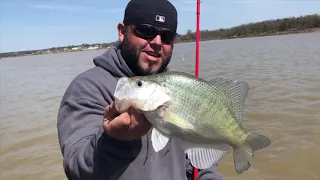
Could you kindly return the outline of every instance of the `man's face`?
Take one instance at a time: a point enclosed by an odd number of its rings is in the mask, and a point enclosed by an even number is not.
[[[163,36],[158,35],[154,37],[150,35],[156,31],[152,27],[137,25],[126,26],[128,28],[124,28],[123,24],[119,24],[118,29],[120,26],[119,33],[119,39],[122,44],[122,54],[125,59],[132,70],[137,75],[148,75],[153,74],[164,71],[170,61],[172,55],[173,47],[173,41],[165,42],[166,38],[169,39],[173,39],[173,32],[165,32],[168,34],[162,34]],[[159,30],[170,30],[160,27],[155,27]],[[147,39],[145,35],[149,35]]]

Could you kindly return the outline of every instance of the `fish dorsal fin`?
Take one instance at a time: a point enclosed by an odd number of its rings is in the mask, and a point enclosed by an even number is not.
[[[154,128],[153,127],[151,137],[152,145],[156,153],[157,152],[158,152],[164,148],[167,144],[169,140],[169,138],[165,136],[156,129]]]
[[[238,122],[242,119],[243,109],[245,101],[248,95],[248,85],[247,83],[243,81],[233,80],[222,78],[217,78],[207,81],[211,84],[217,88],[220,89],[223,94],[226,95],[228,103],[231,105],[235,113],[235,117]]]

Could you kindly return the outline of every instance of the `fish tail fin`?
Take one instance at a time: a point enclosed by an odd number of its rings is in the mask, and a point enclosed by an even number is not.
[[[267,137],[266,136],[254,133],[249,133],[249,135],[246,140],[245,143],[245,145],[239,148],[235,148],[233,153],[234,159],[234,163],[236,172],[240,174],[241,173],[248,170],[250,167],[251,166],[249,161],[246,155],[249,154],[253,157],[254,156],[253,152],[261,149],[266,147],[271,144],[271,140]]]
[[[238,174],[240,174],[245,171],[247,171],[250,167],[251,166],[249,161],[247,157],[246,156],[246,151],[245,147],[240,147],[242,148],[238,148],[234,149],[233,153],[234,159],[234,163],[235,169]]]
[[[247,138],[245,142],[246,146],[248,146],[251,150],[252,154],[255,151],[262,149],[270,145],[271,144],[271,140],[266,136],[260,134],[254,133],[251,132]]]

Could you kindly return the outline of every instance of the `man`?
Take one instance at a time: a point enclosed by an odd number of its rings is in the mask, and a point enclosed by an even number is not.
[[[121,114],[115,110],[113,94],[118,78],[125,76],[147,75],[164,72],[171,58],[177,26],[177,12],[173,5],[167,0],[132,0],[127,4],[123,23],[118,24],[118,34],[120,45],[110,48],[103,54],[93,59],[95,66],[81,74],[74,79],[64,94],[59,111],[57,127],[61,149],[64,158],[63,162],[66,175],[70,180],[97,180],[104,179],[137,180],[164,179],[181,180],[186,179],[186,174],[192,179],[192,167],[178,143],[173,140],[161,151],[157,153],[153,150],[150,139],[150,123],[133,109]],[[217,165],[209,169],[200,171],[197,179],[222,179],[217,173]]]

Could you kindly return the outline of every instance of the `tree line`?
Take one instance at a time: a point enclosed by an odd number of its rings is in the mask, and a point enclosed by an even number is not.
[[[73,48],[79,48],[80,50],[84,50],[90,47],[98,47],[98,49],[104,49],[109,47],[118,43],[118,41],[115,42],[105,43],[85,44],[79,45],[71,45],[59,47],[54,47],[45,49],[37,50],[31,50],[12,52],[4,53],[0,53],[0,58],[7,57],[11,57],[27,55],[34,55],[45,54],[54,53],[65,52],[76,51],[80,51],[78,50],[73,50]]]
[[[312,15],[308,15],[297,17],[293,17],[280,19],[270,20],[259,22],[244,24],[237,26],[225,29],[209,30],[200,30],[200,39],[203,40],[224,39],[244,37],[257,36],[262,36],[271,35],[292,33],[307,32],[315,28],[320,28],[320,14],[314,14]],[[196,32],[192,32],[191,30],[187,30],[186,34],[182,35],[178,35],[176,42],[194,41],[196,40]]]

